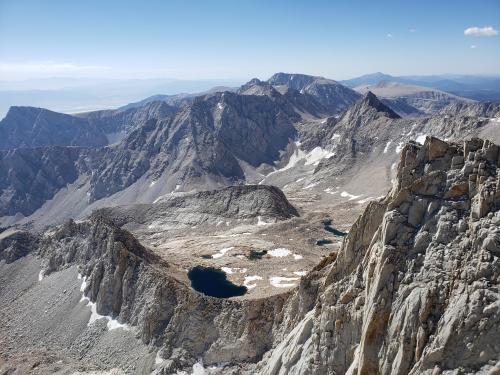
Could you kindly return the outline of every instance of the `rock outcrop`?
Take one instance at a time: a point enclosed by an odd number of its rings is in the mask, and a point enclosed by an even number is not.
[[[331,257],[303,280],[300,287],[288,301],[275,324],[275,337],[281,337],[259,365],[250,371],[266,374],[383,374],[498,373],[500,348],[500,296],[499,292],[500,268],[500,211],[499,146],[476,138],[457,145],[428,137],[423,146],[408,143],[403,150],[395,184],[389,195],[381,201],[371,202],[349,232],[338,255]]]
[[[190,227],[201,224],[209,224],[214,225],[224,219],[250,219],[259,217],[263,220],[283,220],[299,215],[296,209],[290,204],[281,190],[275,186],[257,185],[240,185],[216,190],[168,195],[152,204],[146,204],[105,208],[96,211],[93,215],[101,215],[110,219],[119,226],[132,223],[156,227]]]

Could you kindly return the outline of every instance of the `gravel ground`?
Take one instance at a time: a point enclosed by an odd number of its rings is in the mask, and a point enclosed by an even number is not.
[[[0,374],[67,374],[77,371],[87,371],[110,370],[118,367],[127,374],[149,374],[154,366],[155,352],[151,352],[135,335],[133,331],[126,331],[122,329],[108,330],[105,319],[100,319],[89,326],[87,324],[91,314],[90,308],[82,301],[81,284],[76,267],[72,267],[46,276],[39,280],[41,268],[40,260],[31,256],[27,256],[10,264],[0,263]]]

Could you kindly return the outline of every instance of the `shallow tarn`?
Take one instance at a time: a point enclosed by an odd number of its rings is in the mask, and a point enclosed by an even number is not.
[[[232,282],[228,280],[226,274],[222,271],[218,269],[210,267],[196,266],[189,271],[188,274],[193,289],[206,295],[219,298],[226,298],[245,295],[247,291],[247,287],[233,284]]]

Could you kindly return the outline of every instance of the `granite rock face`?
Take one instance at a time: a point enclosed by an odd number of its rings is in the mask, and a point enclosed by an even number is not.
[[[275,101],[266,96],[240,95],[229,92],[224,92],[196,98],[193,103],[182,108],[176,116],[162,120],[150,120],[140,128],[134,131],[118,145],[103,150],[103,164],[92,174],[90,198],[96,200],[113,194],[129,186],[146,173],[153,178],[168,176],[171,181],[188,185],[200,183],[209,184],[208,180],[226,185],[242,182],[245,177],[239,161],[243,161],[254,167],[264,163],[271,163],[280,158],[280,152],[295,135],[296,131],[293,125],[298,116],[290,105],[285,102]]]
[[[403,150],[394,187],[385,199],[371,202],[350,231],[338,255],[332,257],[305,278],[296,292],[286,303],[282,314],[275,324],[275,337],[280,337],[258,367],[250,370],[264,374],[440,374],[497,373],[500,348],[500,301],[499,284],[500,278],[499,237],[500,211],[499,146],[476,138],[459,145],[428,137],[423,146],[408,144]]]

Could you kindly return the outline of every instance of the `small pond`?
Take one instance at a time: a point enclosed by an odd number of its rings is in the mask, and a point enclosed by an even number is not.
[[[333,242],[333,241],[326,239],[320,239],[322,240],[317,240],[316,243],[317,246],[322,246],[330,244],[334,243]]]
[[[328,232],[329,232],[337,236],[345,236],[348,234],[345,232],[343,232],[332,227],[332,220],[330,219],[326,219],[324,220],[323,221],[324,229]]]
[[[197,291],[209,296],[220,298],[226,298],[243,295],[247,292],[247,288],[245,286],[241,286],[234,284],[228,280],[226,274],[222,271],[218,269],[210,267],[197,266],[188,271],[188,276],[191,282],[191,286]]]
[[[257,251],[259,250],[251,250],[249,255],[248,258],[250,260],[257,260],[262,259],[263,256],[267,254],[267,250]]]

